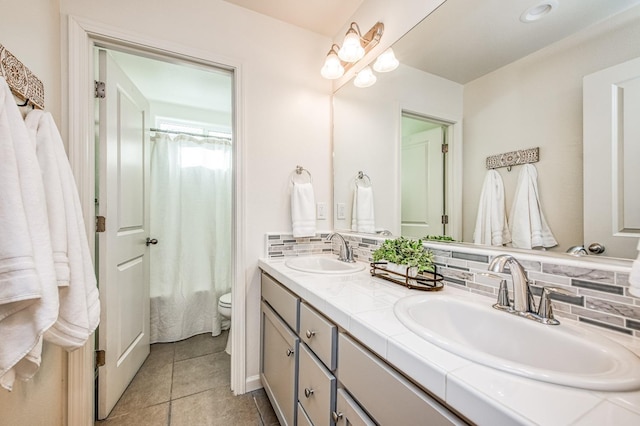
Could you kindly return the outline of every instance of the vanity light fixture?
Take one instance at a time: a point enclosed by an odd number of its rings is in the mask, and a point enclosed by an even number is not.
[[[538,3],[524,11],[520,17],[520,21],[524,23],[530,23],[535,22],[545,17],[559,6],[557,0],[545,0]]]
[[[372,49],[378,44],[384,31],[384,24],[378,21],[366,34],[362,35],[356,22],[352,22],[349,27],[341,47],[335,44],[331,48],[327,55],[324,65],[321,70],[321,74],[324,78],[331,79],[336,79],[341,77],[344,73],[348,69],[361,59]]]
[[[373,65],[373,69],[377,72],[389,72],[395,70],[399,66],[399,62],[395,56],[393,51],[391,47],[380,54]]]
[[[376,82],[377,78],[369,66],[367,66],[359,72],[358,72],[354,80],[354,84],[356,87],[363,88],[371,86]]]
[[[323,78],[330,79],[336,79],[342,77],[344,74],[345,70],[338,56],[337,51],[338,46],[334,43],[327,55],[324,65],[321,70],[321,74]]]

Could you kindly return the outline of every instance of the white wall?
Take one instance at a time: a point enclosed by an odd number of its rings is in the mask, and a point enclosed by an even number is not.
[[[330,41],[326,38],[219,0],[184,0],[180,2],[170,2],[115,0],[107,2],[95,0],[61,0],[61,17],[64,26],[69,14],[122,29],[144,37],[162,40],[233,59],[242,64],[242,99],[238,100],[242,109],[245,150],[245,193],[239,195],[246,200],[245,224],[246,236],[240,243],[244,249],[246,280],[237,290],[246,291],[247,324],[235,324],[247,328],[247,376],[256,379],[259,372],[259,304],[260,292],[257,259],[263,255],[264,236],[267,231],[287,231],[291,230],[289,208],[289,175],[299,163],[313,173],[316,200],[331,203],[330,83],[319,76],[319,69]]]
[[[570,246],[583,243],[582,124],[582,77],[640,55],[640,8],[636,7],[614,19],[564,40],[465,85],[464,90],[464,193],[463,218],[464,240],[471,241],[474,230],[478,201],[486,169],[484,163],[487,156],[515,150],[539,146],[541,161],[536,164],[539,174],[538,181],[542,207],[550,227],[560,244],[555,250],[564,251]],[[510,173],[504,169],[498,169],[504,181],[508,210],[511,205],[520,167],[514,167]],[[597,170],[584,170],[593,173]]]
[[[60,72],[58,0],[36,0],[25,2],[18,0],[0,0],[0,42],[30,69],[44,84],[46,109],[52,113],[58,124],[60,124]],[[41,369],[30,382],[16,382],[14,390],[10,393],[0,388],[0,422],[3,426],[34,425],[60,425],[64,424],[65,389],[67,354],[58,347],[45,343],[43,353]]]
[[[334,98],[334,215],[336,203],[346,203],[346,216],[344,220],[334,219],[335,229],[350,229],[354,178],[358,171],[363,171],[372,179],[374,196],[376,228],[384,228],[396,235],[400,235],[400,201],[399,164],[402,110],[436,118],[457,121],[462,119],[462,86],[458,84],[401,64],[397,69],[389,73],[379,75],[375,85],[367,88],[358,88],[349,83],[338,90]]]

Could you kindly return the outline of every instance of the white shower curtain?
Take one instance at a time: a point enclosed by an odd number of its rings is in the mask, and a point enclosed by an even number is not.
[[[158,244],[150,247],[151,317],[150,338],[152,343],[177,341],[200,333],[211,332],[214,336],[221,333],[221,319],[217,310],[217,299],[231,289],[231,165],[232,151],[230,141],[216,138],[197,138],[184,135],[172,136],[158,132],[152,141],[150,195],[150,226],[151,238],[157,238]]]

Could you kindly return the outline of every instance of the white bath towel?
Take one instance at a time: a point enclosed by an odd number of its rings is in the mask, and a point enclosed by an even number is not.
[[[35,143],[37,156],[42,175],[45,191],[50,234],[58,286],[67,286],[69,282],[69,262],[67,252],[67,230],[64,201],[62,193],[61,179],[56,157],[56,152],[54,144],[43,140],[43,134],[37,135],[39,119],[46,114],[40,110],[32,110],[25,119],[30,138]]]
[[[293,187],[291,193],[291,209],[293,237],[308,237],[315,236],[316,232],[315,205],[315,198],[312,184],[310,183],[293,183]]]
[[[375,231],[374,201],[373,194],[372,186],[364,186],[356,185],[354,192],[352,211],[352,220],[351,227],[353,232],[374,233]]]
[[[14,302],[38,299],[41,295],[41,287],[36,268],[21,190],[19,170],[14,145],[14,138],[26,137],[26,133],[21,133],[16,130],[16,126],[24,127],[16,105],[7,105],[14,102],[13,98],[4,79],[0,77],[0,158],[2,162],[0,169],[0,319],[9,314],[17,307]],[[7,107],[15,108],[19,115],[7,113]],[[24,140],[19,140],[15,143],[29,143]],[[11,309],[4,305],[11,304]]]
[[[633,262],[631,271],[629,277],[629,285],[630,283],[629,292],[630,294],[637,297],[640,297],[640,240],[639,240],[637,248],[639,252],[637,259]]]
[[[487,172],[481,192],[476,223],[473,238],[473,243],[486,245],[501,246],[511,242],[511,236],[508,225],[505,203],[504,186],[501,176],[497,171],[492,169]]]
[[[18,170],[20,190],[23,206],[23,211],[13,211],[14,215],[24,215],[29,231],[20,236],[9,233],[9,236],[30,239],[35,267],[39,281],[40,297],[31,303],[23,301],[0,305],[0,334],[2,341],[0,345],[0,385],[6,389],[11,390],[15,379],[28,380],[35,374],[40,364],[42,335],[56,320],[58,308],[58,298],[56,278],[49,231],[46,204],[42,178],[36,155],[35,147],[29,137],[20,113],[4,79],[0,79],[0,124],[3,142],[5,135],[13,144],[14,156],[9,158],[2,157],[3,169],[5,162],[12,165],[14,159]],[[5,212],[3,219],[12,220],[11,212]],[[4,240],[5,235],[1,235],[0,240]],[[4,205],[4,197],[0,203]],[[22,244],[17,239],[16,244]],[[4,180],[0,185],[5,185]]]
[[[49,174],[59,174],[56,180],[54,176],[44,184],[48,192],[47,201],[49,209],[59,209],[48,214],[51,219],[52,234],[55,238],[64,239],[64,243],[57,242],[52,245],[65,253],[58,252],[58,272],[64,273],[64,266],[68,266],[68,285],[59,287],[60,308],[56,323],[46,332],[45,339],[63,347],[68,350],[73,350],[83,345],[98,325],[100,308],[95,274],[86,236],[84,222],[76,184],[66,155],[61,137],[50,113],[34,110],[29,113],[24,121],[35,139],[39,158],[42,162],[42,168]],[[64,276],[58,275],[59,283]],[[58,225],[60,229],[52,229]]]
[[[546,221],[541,207],[537,183],[537,170],[533,164],[525,164],[520,172],[513,203],[509,216],[510,228],[513,247],[524,248],[529,249],[539,247],[547,248],[556,246],[557,242],[554,237]]]

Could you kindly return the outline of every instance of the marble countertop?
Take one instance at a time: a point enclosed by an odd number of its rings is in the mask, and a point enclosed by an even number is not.
[[[482,425],[625,425],[640,425],[640,391],[628,392],[607,392],[583,390],[528,379],[483,366],[446,351],[422,339],[401,324],[393,312],[394,304],[402,297],[422,293],[370,276],[369,270],[343,275],[329,275],[300,272],[286,267],[284,259],[260,259],[259,267],[280,282],[392,365],[473,422]],[[608,336],[640,355],[639,340],[581,325],[577,325]],[[444,293],[483,300],[490,306],[494,300],[445,285]],[[562,318],[562,322],[577,323]]]

